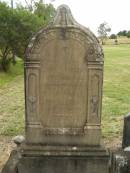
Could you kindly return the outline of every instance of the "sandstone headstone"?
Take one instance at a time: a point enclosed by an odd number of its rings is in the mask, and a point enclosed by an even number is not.
[[[74,20],[68,7],[66,6],[62,6],[57,9],[57,14],[51,24],[41,30],[33,37],[31,42],[28,46],[25,63],[25,79],[26,97],[25,95],[26,103],[26,141],[27,143],[51,145],[85,145],[93,146],[100,145],[101,133],[101,116],[102,94],[103,72],[103,54],[102,49],[97,39],[90,31],[90,30],[80,25]]]
[[[90,30],[78,24],[73,18],[69,8],[65,5],[63,5],[58,8],[56,16],[52,22],[45,28],[39,31],[32,39],[27,49],[25,61],[25,96],[26,126],[26,132],[25,141],[23,137],[19,136],[14,139],[15,143],[18,145],[16,155],[17,157],[11,158],[3,170],[10,173],[15,171],[19,173],[78,173],[108,173],[109,155],[107,151],[101,144],[101,116],[102,94],[103,72],[103,54],[102,49],[96,37],[92,34]],[[9,166],[15,161],[12,168]]]

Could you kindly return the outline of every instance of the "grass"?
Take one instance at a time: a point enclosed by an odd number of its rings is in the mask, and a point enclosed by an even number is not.
[[[104,46],[105,57],[104,72],[104,82],[103,99],[102,122],[103,132],[103,136],[108,139],[117,137],[121,136],[123,124],[123,118],[130,110],[130,46],[125,44],[121,45],[114,46],[110,45]],[[19,61],[16,66],[11,69],[10,73],[4,74],[5,73],[0,73],[0,87],[0,93],[1,95],[0,100],[0,134],[5,135],[14,135],[24,133],[24,105],[23,82],[23,67],[22,62]]]
[[[129,44],[130,46],[130,38],[128,38],[124,36],[119,36],[121,37],[117,37],[118,43],[119,44]],[[108,45],[114,45],[115,43],[115,39],[108,39],[105,41],[106,45],[110,44]]]
[[[0,72],[0,89],[6,86],[14,79],[19,75],[23,74],[23,61],[19,59],[18,58],[16,65],[11,65],[11,66],[8,72],[7,73],[3,72]]]
[[[103,111],[102,116],[103,122],[102,120],[103,128],[103,133],[104,137],[117,137],[121,135],[122,134],[123,122],[123,118],[129,111],[130,113],[130,46],[128,45],[120,45],[116,46],[104,46],[105,57],[104,76],[104,85],[103,106]]]
[[[3,135],[14,135],[24,133],[24,102],[23,83],[23,62],[20,60],[19,59],[14,67],[13,65],[8,73],[1,72],[0,75],[0,134]]]

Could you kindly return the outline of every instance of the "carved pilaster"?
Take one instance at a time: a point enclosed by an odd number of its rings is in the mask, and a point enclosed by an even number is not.
[[[103,71],[103,63],[101,62],[90,62],[89,60],[88,65],[88,89],[87,87],[88,93],[88,99],[87,106],[88,104],[87,115],[87,119],[86,123],[84,127],[84,133],[89,136],[93,136],[93,138],[99,145],[101,141],[101,115],[102,95],[102,89]]]
[[[25,70],[26,76],[25,81],[26,95],[25,100],[26,98],[26,124],[30,124],[36,126],[34,125],[38,125],[40,124],[39,121],[39,88],[38,90],[39,86],[39,68],[40,63],[36,61],[32,61],[30,62],[26,62],[25,65]]]
[[[100,126],[101,120],[101,113],[102,97],[102,88],[103,72],[103,68],[102,64],[94,63],[88,63],[88,111],[87,116],[88,114],[87,121],[87,125],[91,125]]]

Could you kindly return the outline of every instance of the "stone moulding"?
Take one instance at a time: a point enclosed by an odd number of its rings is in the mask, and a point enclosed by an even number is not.
[[[66,26],[67,28],[67,32],[65,28],[60,26],[58,27],[52,26],[54,27],[49,27],[45,29],[42,30],[35,35],[31,41],[26,51],[26,59],[29,60],[39,60],[39,51],[41,43],[43,44],[48,44],[46,43],[57,38],[59,39],[63,39],[64,36],[66,40],[69,38],[71,38],[76,40],[81,43],[79,44],[84,44],[83,46],[87,47],[86,48],[87,55],[86,60],[92,62],[100,62],[102,65],[104,60],[104,55],[101,47],[97,39],[95,39],[96,37],[92,35],[91,36],[88,34],[88,30],[86,27],[86,32],[81,32],[84,31],[80,28],[71,26],[71,27]],[[57,35],[56,33],[61,31],[61,35]]]
[[[35,34],[31,40],[26,52],[25,63],[25,69],[26,97],[26,131],[27,141],[32,143],[36,141],[42,143],[41,139],[38,141],[37,136],[40,138],[44,137],[43,141],[50,141],[49,136],[52,135],[54,136],[57,135],[56,140],[62,136],[70,136],[75,137],[81,136],[87,141],[89,146],[91,142],[91,136],[93,135],[95,140],[95,144],[92,140],[93,145],[98,145],[99,145],[101,129],[101,115],[102,93],[103,67],[104,60],[104,56],[101,45],[100,45],[98,40],[90,30],[81,25],[76,22],[71,13],[70,9],[65,5],[63,5],[58,8],[57,13],[53,20],[52,20],[48,26],[42,29]],[[41,92],[42,88],[41,83],[42,78],[41,76],[47,73],[45,66],[43,68],[44,57],[41,53],[51,42],[55,42],[56,40],[63,41],[65,49],[70,40],[81,47],[81,49],[85,51],[83,59],[83,63],[87,65],[83,67],[84,74],[86,72],[86,83],[87,83],[85,92],[87,100],[86,107],[86,111],[84,119],[81,126],[69,125],[66,127],[59,127],[53,126],[48,127],[48,125],[44,123],[42,119],[42,115],[40,103],[43,102],[41,96]],[[36,139],[31,138],[31,131],[36,135]],[[52,87],[53,82],[47,85]],[[32,84],[36,82],[36,85]],[[70,72],[72,73],[72,68]],[[29,90],[31,86],[31,91]],[[99,136],[99,138],[96,137]]]
[[[90,61],[93,61],[91,57],[94,54],[96,54],[96,61],[102,61],[103,63],[103,56],[104,58],[103,52],[98,40],[92,32],[87,28],[81,25],[75,21],[74,17],[73,17],[69,8],[67,5],[62,5],[57,9],[57,13],[56,15],[50,24],[46,27],[40,30],[33,36],[27,49],[26,54],[26,58],[27,60],[34,51],[35,53],[34,49],[38,49],[41,40],[43,43],[43,40],[49,40],[49,34],[54,40],[54,36],[53,31],[54,33],[57,28],[57,30],[61,30],[61,37],[65,37],[67,32],[66,33],[66,28],[70,30],[70,32],[73,31],[71,34],[72,38],[76,39],[81,42],[81,37],[82,37],[82,41],[84,40],[88,46],[88,56],[90,57]],[[78,39],[79,35],[80,32],[80,38],[79,40]],[[75,29],[78,32],[74,32]]]

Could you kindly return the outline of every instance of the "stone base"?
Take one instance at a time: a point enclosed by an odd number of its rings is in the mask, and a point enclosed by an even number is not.
[[[9,159],[8,160],[4,166],[1,172],[2,173],[18,173],[18,169],[17,168],[20,157],[19,156],[19,152],[17,150],[13,150],[10,155]]]
[[[21,162],[19,164],[18,169],[18,173],[108,173],[108,160],[96,157],[95,158],[81,157],[81,156],[77,158],[78,157],[70,157],[72,156],[64,157],[55,157],[49,156],[47,157],[28,157],[22,158]]]
[[[39,150],[33,149],[36,147],[32,147],[32,149],[27,149],[27,147],[24,151],[23,149],[22,156],[19,163],[18,164],[18,173],[108,173],[109,171],[108,162],[109,164],[109,156],[108,152],[104,149],[94,147],[92,148],[84,148],[68,147],[67,151],[61,149],[57,151],[58,150],[55,149],[59,147],[52,148],[50,149],[52,150],[46,150],[48,147],[41,151],[39,146]]]
[[[46,146],[26,146],[22,147],[22,149],[18,148],[18,150],[13,150],[5,166],[2,171],[2,173],[108,173],[109,171],[109,161],[110,157],[108,151],[100,147],[78,147],[74,146],[72,147],[68,146],[64,147],[56,146],[52,147]]]

